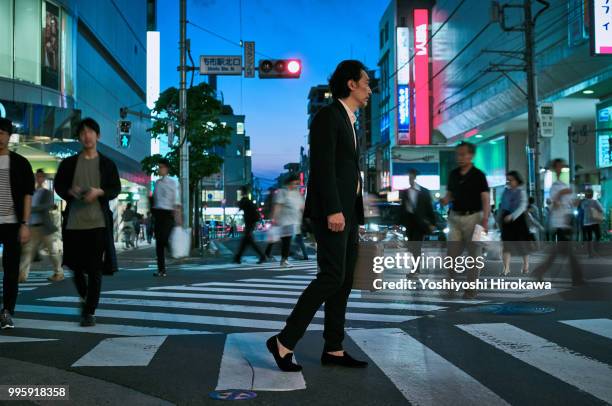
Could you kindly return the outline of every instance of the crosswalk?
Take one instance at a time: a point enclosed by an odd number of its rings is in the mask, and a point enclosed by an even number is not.
[[[219,390],[237,388],[259,391],[291,391],[308,389],[313,367],[297,373],[283,373],[278,371],[270,354],[265,351],[265,340],[280,330],[302,291],[316,274],[316,264],[312,261],[287,270],[276,264],[242,264],[245,269],[283,272],[268,274],[244,272],[244,276],[232,281],[158,285],[137,289],[116,289],[103,291],[97,313],[98,324],[90,329],[78,326],[79,302],[77,297],[63,295],[44,297],[17,306],[16,335],[0,334],[0,346],[27,345],[46,340],[60,343],[64,338],[58,332],[85,334],[100,338],[84,352],[74,355],[69,364],[72,368],[147,367],[154,363],[161,349],[171,347],[177,338],[191,336],[203,340],[214,336],[223,340],[214,387]],[[382,374],[410,404],[429,405],[449,405],[476,404],[499,405],[513,404],[506,393],[485,377],[475,375],[466,365],[470,361],[451,356],[427,335],[418,333],[421,324],[451,312],[454,307],[493,301],[493,296],[478,301],[448,300],[433,292],[421,291],[407,296],[391,292],[351,293],[347,306],[347,340],[362,352],[358,356],[369,359],[375,374]],[[441,333],[467,340],[481,348],[487,348],[503,359],[513,359],[533,374],[543,374],[587,397],[612,404],[612,358],[596,359],[590,349],[558,342],[557,328],[584,338],[590,347],[609,348],[612,337],[612,320],[608,318],[577,318],[565,320],[546,320],[547,334],[508,322],[464,322],[446,325]],[[306,335],[319,337],[324,324],[324,311],[317,311]],[[303,361],[298,350],[297,362]]]
[[[31,271],[28,276],[27,281],[19,284],[19,292],[28,292],[33,291],[41,287],[48,286],[56,282],[50,282],[47,278],[52,275],[52,272],[44,271]],[[64,275],[65,279],[72,278],[72,272],[65,271]]]

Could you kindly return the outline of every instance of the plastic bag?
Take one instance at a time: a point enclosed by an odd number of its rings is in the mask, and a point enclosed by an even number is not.
[[[171,256],[174,258],[183,258],[189,256],[191,244],[191,228],[184,228],[177,226],[172,229],[169,240],[169,243],[171,251]]]

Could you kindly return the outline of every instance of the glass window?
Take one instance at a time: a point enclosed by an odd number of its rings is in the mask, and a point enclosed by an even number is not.
[[[43,2],[43,8],[42,12],[43,20],[42,33],[43,37],[42,50],[42,64],[41,68],[42,74],[41,81],[43,86],[59,90],[60,80],[60,67],[62,61],[60,51],[60,35],[62,34],[60,24],[60,8],[51,2]]]
[[[0,76],[5,77],[12,78],[13,74],[13,0],[0,0]]]
[[[15,15],[14,32],[25,33],[29,35],[17,35],[14,39],[14,78],[26,81],[39,85],[41,84],[41,0],[20,0],[15,2]]]
[[[61,53],[62,57],[62,79],[61,92],[65,95],[74,96],[74,77],[73,73],[74,61],[73,47],[74,31],[74,27],[73,18],[63,10],[62,15],[62,49]]]

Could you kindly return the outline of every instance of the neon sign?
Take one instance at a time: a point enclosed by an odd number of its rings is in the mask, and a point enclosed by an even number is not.
[[[428,145],[431,143],[430,128],[430,109],[429,90],[430,86],[429,67],[428,37],[429,27],[429,11],[426,9],[415,9],[413,14],[414,22],[415,53],[414,62],[414,102],[415,104],[414,109],[415,119],[414,123],[415,131],[415,144],[420,145]]]

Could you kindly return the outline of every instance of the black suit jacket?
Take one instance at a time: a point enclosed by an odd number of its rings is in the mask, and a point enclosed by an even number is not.
[[[344,107],[338,100],[334,100],[331,104],[320,109],[311,123],[309,140],[310,144],[310,169],[304,216],[311,219],[326,219],[328,215],[342,212],[346,220],[354,217],[359,224],[364,224],[364,214],[361,179],[359,165],[359,144],[355,145],[353,130],[349,117]],[[359,184],[359,193],[356,192]]]
[[[435,225],[436,223],[431,195],[428,189],[419,186],[420,188],[417,197],[416,207],[414,207],[412,213],[407,210],[407,205],[411,204],[408,190],[401,190],[400,193],[402,218],[401,223],[409,229],[414,228],[425,234],[430,233],[429,225]]]
[[[35,180],[31,165],[26,158],[14,152],[10,151],[9,154],[9,175],[13,205],[16,217],[19,223],[23,220],[24,199],[26,195],[33,195]]]
[[[104,191],[104,195],[98,199],[103,212],[106,228],[107,239],[104,254],[104,274],[112,274],[118,270],[113,234],[114,228],[113,216],[109,206],[109,202],[117,197],[121,191],[121,184],[117,168],[114,162],[105,156],[99,153],[100,183],[100,188]],[[64,212],[62,226],[62,233],[66,232],[67,221],[74,197],[68,193],[72,186],[79,154],[76,154],[63,160],[59,166],[55,178],[54,185],[55,191],[67,204]],[[73,262],[74,258],[69,247],[64,247],[64,265],[74,269]]]

